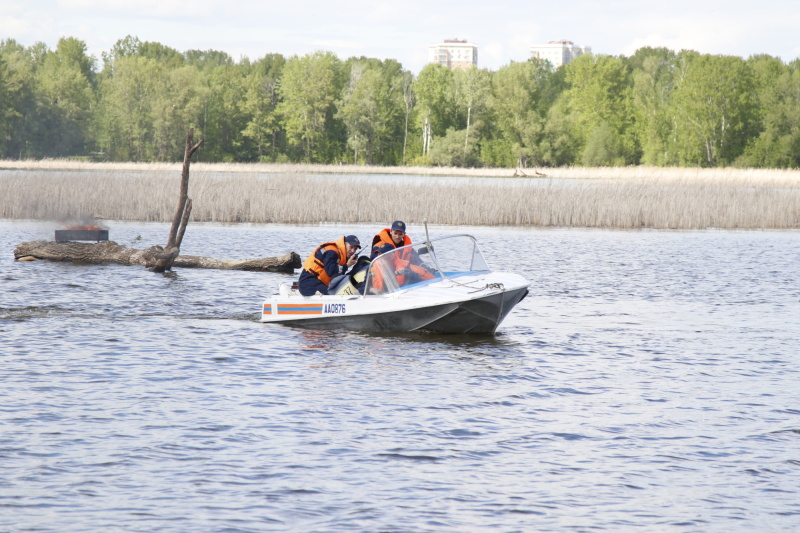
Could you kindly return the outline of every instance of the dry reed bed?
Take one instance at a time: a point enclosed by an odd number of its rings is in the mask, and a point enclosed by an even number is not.
[[[468,225],[521,225],[571,227],[696,229],[701,228],[747,229],[800,228],[800,175],[782,171],[761,172],[735,171],[719,174],[704,173],[696,169],[658,170],[650,174],[639,168],[639,177],[607,168],[603,177],[589,180],[559,180],[485,181],[456,185],[434,179],[411,185],[388,176],[365,179],[336,177],[305,173],[268,174],[254,171],[225,171],[222,165],[193,165],[189,193],[193,200],[193,220],[222,222],[337,223],[386,223],[399,217],[416,224],[424,220],[437,224]],[[180,169],[178,165],[99,168],[94,164],[86,170],[33,170],[0,172],[0,218],[53,220],[91,216],[114,220],[170,221],[177,198]]]
[[[800,170],[782,169],[695,168],[638,166],[632,167],[564,167],[529,169],[435,167],[395,167],[352,165],[330,165],[282,163],[203,163],[192,163],[193,171],[254,174],[390,174],[429,176],[496,177],[511,177],[517,175],[556,178],[596,179],[683,178],[689,179],[744,178],[760,179],[800,180]],[[117,172],[122,171],[180,173],[182,163],[91,162],[60,159],[39,160],[0,160],[0,170],[57,170]]]

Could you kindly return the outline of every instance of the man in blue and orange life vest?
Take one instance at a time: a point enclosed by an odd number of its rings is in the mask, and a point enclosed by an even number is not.
[[[327,242],[320,245],[313,251],[303,263],[298,285],[299,292],[305,296],[311,296],[318,292],[324,295],[328,295],[328,286],[333,277],[346,272],[347,268],[353,266],[357,260],[357,251],[361,247],[359,239],[354,235],[343,236],[334,242]]]
[[[412,248],[407,248],[396,253],[394,259],[395,273],[400,286],[424,280],[431,279],[435,276],[422,266],[422,261]],[[371,260],[386,251],[387,245],[391,245],[394,249],[413,244],[411,240],[406,233],[406,225],[403,221],[397,220],[392,223],[391,228],[385,228],[375,235],[372,242]]]

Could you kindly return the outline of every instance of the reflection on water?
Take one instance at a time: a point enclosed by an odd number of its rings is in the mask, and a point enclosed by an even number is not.
[[[3,369],[0,414],[0,531],[554,531],[571,530],[790,531],[800,529],[799,387],[800,234],[793,232],[631,232],[431,227],[431,234],[475,233],[492,267],[520,272],[532,281],[531,292],[491,337],[323,332],[258,323],[259,300],[289,277],[279,274],[186,270],[160,276],[135,267],[12,262],[17,242],[52,237],[47,223],[0,221],[0,363]],[[367,240],[376,228],[365,226],[195,225],[189,227],[182,250],[188,254],[243,258],[309,251],[325,239],[352,232]],[[112,239],[127,245],[141,234],[141,247],[166,240],[166,224],[109,223]],[[423,228],[411,226],[411,237],[421,237]]]

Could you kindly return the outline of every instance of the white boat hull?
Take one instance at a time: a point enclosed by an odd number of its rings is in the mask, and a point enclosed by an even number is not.
[[[514,306],[527,295],[529,283],[519,275],[503,272],[487,272],[478,274],[465,274],[458,277],[425,282],[388,294],[377,296],[347,295],[320,295],[305,297],[294,291],[282,291],[288,294],[272,296],[263,303],[261,321],[315,329],[341,329],[376,332],[430,331],[440,333],[461,333],[492,334]]]

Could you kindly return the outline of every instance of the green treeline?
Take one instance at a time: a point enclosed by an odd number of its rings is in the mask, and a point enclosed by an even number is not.
[[[357,57],[341,60],[329,51],[288,57],[272,53],[254,61],[244,58],[237,62],[224,52],[191,50],[182,52],[128,35],[102,56],[101,66],[88,52],[84,41],[62,37],[53,51],[41,42],[27,48],[10,39],[0,41],[0,159],[81,158],[108,161],[181,161],[188,127],[206,143],[194,158],[209,162],[296,162],[388,165],[494,167],[646,165],[707,167],[728,166],[782,168],[800,168],[800,59],[787,64],[772,56],[733,57],[646,47],[631,56],[581,56],[558,70],[541,61],[513,62],[495,71],[480,69],[456,71],[428,64],[416,77],[396,61]]]

